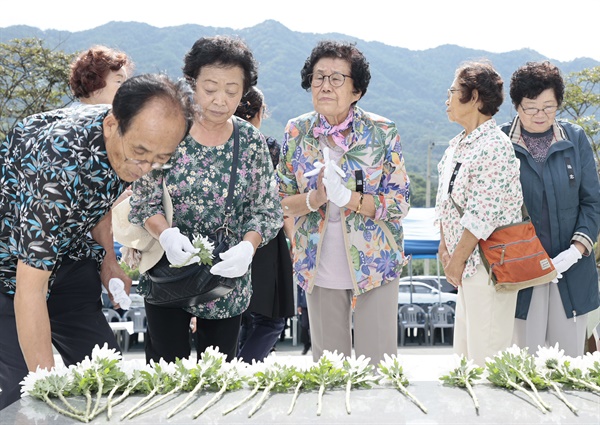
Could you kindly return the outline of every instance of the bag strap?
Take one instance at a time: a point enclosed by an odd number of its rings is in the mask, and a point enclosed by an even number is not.
[[[239,152],[239,127],[238,122],[236,117],[233,117],[234,135],[233,156],[232,160],[231,173],[229,183],[228,194],[226,199],[225,210],[225,218],[223,226],[227,228],[232,212],[232,207],[234,191],[235,186],[237,178],[237,171]]]
[[[450,194],[450,198],[454,206],[457,210],[458,211],[461,219],[464,213],[463,209],[457,204],[451,195]],[[522,215],[522,220],[525,220],[529,218],[529,215],[524,202],[523,202],[521,207]]]

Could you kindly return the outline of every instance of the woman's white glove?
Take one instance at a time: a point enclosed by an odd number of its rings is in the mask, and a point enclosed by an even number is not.
[[[111,278],[109,281],[109,290],[112,296],[115,303],[118,304],[121,309],[126,310],[130,308],[132,302],[131,299],[124,289],[124,283],[121,279],[117,278]]]
[[[582,258],[582,254],[580,252],[575,246],[576,245],[572,244],[567,250],[563,251],[553,258],[552,261],[557,273],[561,274],[565,272],[572,266],[580,259]]]
[[[187,236],[181,234],[179,229],[176,227],[165,229],[159,236],[159,242],[166,254],[169,263],[173,265],[189,264],[198,263],[200,260],[197,255],[190,259],[191,255],[198,253],[199,249],[195,248]]]
[[[228,278],[234,278],[242,276],[247,272],[250,264],[251,264],[254,253],[254,246],[248,241],[242,241],[225,252],[219,254],[222,261],[211,267],[210,272],[214,275],[219,275]]]
[[[327,194],[327,199],[340,207],[347,205],[351,198],[351,193],[350,189],[346,188],[343,183],[342,178],[344,174],[343,170],[332,160],[326,163],[323,179]]]

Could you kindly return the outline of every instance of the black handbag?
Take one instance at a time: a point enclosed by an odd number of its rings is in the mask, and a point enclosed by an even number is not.
[[[149,292],[144,299],[149,303],[158,306],[175,308],[190,307],[210,302],[227,294],[233,290],[237,283],[237,279],[210,274],[211,265],[197,264],[176,268],[170,266],[165,254],[157,264],[146,272],[149,279]],[[229,249],[227,238],[229,231],[228,225],[232,211],[232,207],[234,188],[237,177],[237,165],[239,153],[239,130],[237,119],[234,117],[234,141],[232,167],[227,199],[226,199],[224,224],[213,234],[207,236],[214,243],[213,258],[213,265],[221,261],[219,254]]]

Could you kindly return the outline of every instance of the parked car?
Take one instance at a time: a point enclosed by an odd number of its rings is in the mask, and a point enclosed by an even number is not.
[[[400,278],[400,282],[410,281],[412,279],[413,282],[417,281],[420,282],[425,283],[435,288],[438,288],[438,275],[417,275],[412,277],[407,276]],[[447,282],[445,276],[439,276],[439,281],[442,291],[445,292],[457,293],[457,288]]]
[[[412,282],[401,279],[399,284],[398,305],[407,304],[430,305],[438,303],[448,304],[453,308],[455,307],[458,295],[457,294],[441,291],[434,287],[426,283],[413,279]],[[412,298],[411,295],[411,288],[412,290]]]

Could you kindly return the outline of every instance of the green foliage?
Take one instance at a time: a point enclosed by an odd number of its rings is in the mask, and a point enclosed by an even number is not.
[[[467,384],[472,385],[475,380],[479,380],[484,370],[482,367],[475,366],[467,360],[465,356],[461,356],[459,366],[451,371],[446,375],[441,376],[440,378],[445,385],[452,386],[457,386],[463,388],[467,387]]]
[[[138,268],[133,269],[128,266],[124,261],[120,261],[119,264],[120,266],[126,274],[127,276],[133,280],[139,280],[140,274],[140,273]]]
[[[4,28],[0,33],[0,43],[10,39],[36,36],[52,46],[60,45],[65,52],[79,52],[97,43],[124,50],[136,63],[136,73],[163,72],[174,78],[180,78],[184,55],[199,37],[221,34],[237,35],[244,39],[252,50],[259,64],[258,86],[263,90],[271,115],[262,125],[265,133],[281,141],[284,128],[288,120],[313,109],[310,94],[301,88],[300,71],[312,48],[323,38],[323,34],[293,32],[275,20],[268,20],[255,26],[240,30],[192,25],[158,28],[146,24],[130,22],[112,22],[87,31],[75,32],[48,30],[19,26]],[[516,69],[527,61],[547,59],[533,50],[524,49],[507,53],[495,53],[449,45],[420,51],[415,51],[374,42],[367,42],[344,34],[327,34],[331,38],[355,42],[369,60],[372,77],[367,93],[359,102],[360,107],[396,121],[401,138],[407,166],[411,178],[416,175],[426,176],[427,150],[430,143],[436,142],[431,156],[432,174],[437,175],[436,166],[444,150],[442,144],[461,131],[461,127],[448,121],[445,110],[446,90],[451,84],[456,67],[466,60],[488,57],[506,81]],[[600,65],[597,61],[585,58],[569,62],[555,62],[565,74]],[[507,121],[515,114],[510,102],[505,101],[495,119],[500,123]]]
[[[68,80],[70,71],[69,66],[74,56],[59,50],[55,50],[45,47],[43,40],[36,38],[12,39],[5,43],[0,43],[0,138],[4,138],[16,122],[32,114],[64,106],[70,102]]]

